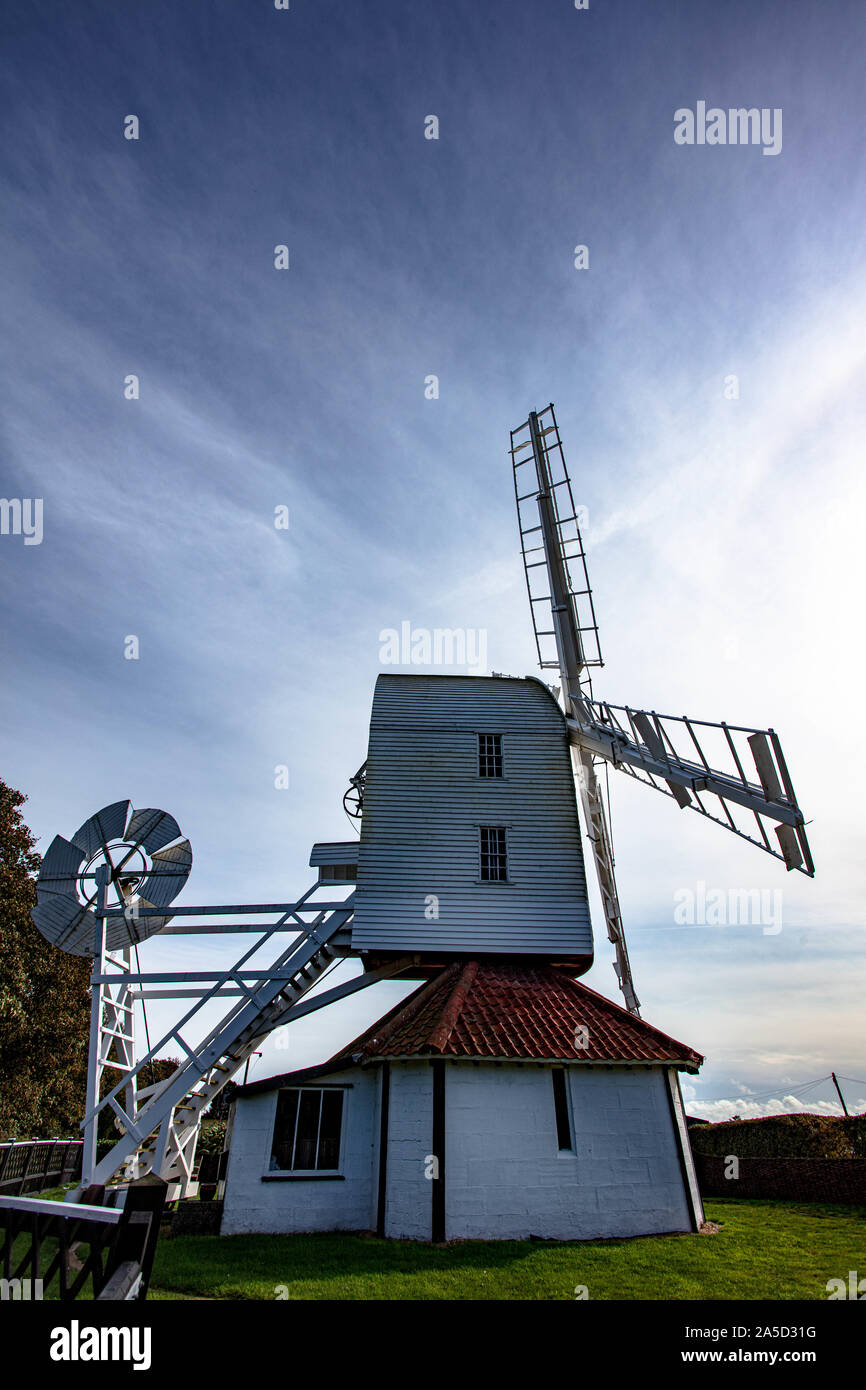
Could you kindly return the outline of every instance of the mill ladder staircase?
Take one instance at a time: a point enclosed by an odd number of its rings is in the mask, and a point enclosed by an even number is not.
[[[91,1183],[104,1184],[121,1169],[134,1178],[152,1172],[185,1192],[191,1179],[201,1115],[257,1046],[274,1028],[288,1021],[293,1006],[306,994],[338,957],[337,939],[352,919],[354,894],[339,908],[320,913],[311,924],[299,921],[303,931],[252,984],[240,976],[241,968],[276,931],[285,929],[284,919],[275,925],[227,971],[215,978],[216,982],[194,1006],[85,1117],[85,1125],[109,1105],[124,1133],[94,1168]],[[239,1001],[210,1033],[196,1046],[189,1045],[181,1032],[223,986],[240,987],[246,998]],[[168,1046],[187,1054],[172,1076],[154,1086],[135,1090],[135,1083],[158,1053]],[[135,1097],[134,1116],[125,1111],[122,1101],[132,1088]]]

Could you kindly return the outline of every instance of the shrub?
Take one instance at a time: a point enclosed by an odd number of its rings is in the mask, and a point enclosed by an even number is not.
[[[211,1121],[206,1118],[202,1123],[196,1151],[198,1156],[206,1154],[214,1154],[218,1155],[223,1152],[226,1132],[226,1120]]]

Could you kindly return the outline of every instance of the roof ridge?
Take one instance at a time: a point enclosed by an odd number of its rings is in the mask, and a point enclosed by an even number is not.
[[[371,1029],[366,1030],[358,1041],[364,1039],[369,1045],[378,1044],[387,1039],[394,1031],[415,1014],[446,981],[447,977],[455,975],[459,969],[459,962],[454,962],[410,995],[390,1018],[387,1018],[381,1029],[370,1037]]]
[[[430,1035],[429,1045],[443,1052],[456,1024],[478,972],[479,964],[478,960],[470,960],[463,968],[453,990],[443,1009],[438,1023]]]

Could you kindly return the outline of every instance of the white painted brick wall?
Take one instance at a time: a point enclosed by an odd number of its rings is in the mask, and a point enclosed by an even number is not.
[[[550,1066],[446,1064],[446,1233],[448,1238],[583,1239],[690,1230],[690,1219],[662,1069],[568,1068],[577,1152],[559,1154]],[[277,1096],[276,1090],[238,1101],[226,1190],[222,1233],[368,1229],[376,1224],[380,1078],[378,1069],[354,1070],[327,1078],[328,1082],[350,1081],[345,1110],[342,1169],[347,1181],[261,1182],[267,1170]],[[392,1063],[387,1197],[385,1231],[389,1237],[429,1240],[431,1231],[432,1183],[425,1176],[425,1161],[432,1152],[432,1069],[427,1061]]]
[[[385,1234],[390,1237],[429,1240],[431,1232],[432,1184],[425,1176],[425,1160],[432,1152],[432,1122],[433,1074],[429,1062],[393,1062],[391,1066],[391,1081]]]
[[[483,1064],[446,1067],[447,1196],[446,1237],[526,1239],[531,1235],[562,1239],[622,1236],[691,1229],[662,1070],[568,1068],[577,1153],[559,1154],[550,1067]]]
[[[221,1234],[369,1229],[375,1225],[376,1153],[378,1146],[378,1074],[357,1069],[323,1078],[329,1084],[352,1083],[345,1092],[341,1170],[346,1180],[323,1180],[261,1181],[268,1172],[278,1091],[265,1092],[238,1100],[227,1177]]]

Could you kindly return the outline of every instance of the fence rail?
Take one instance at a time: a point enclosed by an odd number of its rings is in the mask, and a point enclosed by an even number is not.
[[[83,1140],[34,1140],[0,1143],[0,1196],[20,1196],[34,1194],[78,1180],[81,1173]]]
[[[164,1182],[153,1180],[122,1189],[86,1188],[82,1202],[62,1202],[0,1195],[0,1231],[2,1235],[2,1298],[53,1298],[65,1303],[76,1299],[90,1280],[94,1300],[121,1301],[145,1300],[167,1188]],[[122,1202],[122,1206],[104,1205],[115,1200]]]

